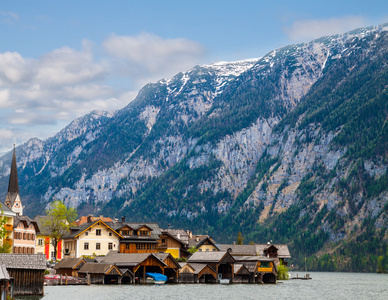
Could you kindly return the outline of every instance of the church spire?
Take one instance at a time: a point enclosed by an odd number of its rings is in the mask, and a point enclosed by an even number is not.
[[[15,145],[14,143],[13,155],[12,159],[10,176],[9,181],[8,189],[8,193],[15,193],[19,194],[18,176],[17,173],[16,155],[15,150]]]
[[[19,215],[23,215],[23,209],[19,193],[19,188],[17,171],[16,154],[15,144],[14,143],[13,155],[12,159],[10,176],[9,180],[8,191],[5,202],[6,207],[7,206],[13,211]]]

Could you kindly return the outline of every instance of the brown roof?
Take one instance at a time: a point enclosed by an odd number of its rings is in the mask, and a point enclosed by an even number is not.
[[[167,233],[172,236],[173,236],[177,239],[181,241],[183,244],[188,245],[189,243],[189,235],[185,230],[181,229],[164,229],[163,228],[162,233]]]
[[[45,255],[43,254],[16,254],[4,253],[0,253],[0,265],[4,265],[8,269],[38,269],[45,270],[46,268],[46,262]]]
[[[265,256],[235,256],[237,257],[233,257],[237,260],[235,261],[244,262],[249,262],[266,261],[272,261],[276,260],[273,258],[269,258]]]
[[[114,264],[117,266],[136,266],[140,264],[150,256],[154,256],[157,259],[163,264],[165,265],[165,263],[160,260],[157,256],[151,253],[110,253],[104,258],[106,259],[102,262],[105,263],[109,263]]]
[[[98,220],[101,220],[105,222],[113,222],[112,218],[100,216],[98,217],[90,216],[91,222],[94,222]],[[79,226],[83,224],[84,223],[88,222],[88,216],[82,216],[75,221],[76,226]]]
[[[101,274],[107,274],[112,268],[116,268],[117,270],[120,274],[121,276],[121,272],[114,264],[102,263],[85,263],[78,272],[79,273]]]
[[[194,262],[200,263],[204,262],[206,263],[217,262],[217,263],[221,261],[224,257],[226,255],[230,255],[226,253],[228,252],[213,251],[211,252],[201,252],[197,251],[188,259],[188,263],[190,263],[190,264]]]
[[[264,250],[268,249],[269,247],[274,246],[278,249],[278,257],[281,258],[291,258],[291,255],[288,248],[288,245],[282,244],[255,244],[257,253],[259,255],[265,255]]]
[[[38,224],[35,220],[32,219],[25,215],[19,216],[18,215],[14,217],[14,223],[13,227],[16,228],[19,224],[20,223],[24,223],[27,228],[31,223],[35,228],[36,232],[39,233],[40,231]]]
[[[230,253],[232,255],[238,255],[251,256],[256,255],[256,246],[254,245],[242,245],[224,244],[221,244],[217,245],[221,252],[222,251],[226,251]]]
[[[79,269],[79,265],[83,262],[85,263],[86,262],[84,258],[82,257],[78,258],[71,258],[63,259],[56,264],[54,268],[55,269]]]

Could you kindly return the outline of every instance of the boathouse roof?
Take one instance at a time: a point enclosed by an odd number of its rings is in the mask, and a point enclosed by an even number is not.
[[[8,269],[25,269],[46,270],[46,260],[44,254],[18,254],[4,253],[0,253],[0,265],[4,265]]]
[[[236,261],[235,260],[228,252],[212,251],[206,252],[208,251],[203,252],[197,251],[187,260],[190,264],[194,262],[201,263],[208,263],[215,262],[217,263],[224,259],[225,256],[229,256],[232,261]]]
[[[10,277],[8,272],[5,266],[4,265],[0,265],[0,280],[10,280]]]
[[[163,261],[161,261],[158,257],[151,253],[107,253],[110,254],[106,256],[104,261],[102,262],[105,263],[109,263],[114,264],[120,267],[123,266],[132,266],[130,267],[136,266],[140,264],[144,261],[150,257],[152,257],[157,260],[160,261],[161,264],[166,265]]]
[[[86,263],[86,260],[82,257],[78,257],[80,258],[71,258],[63,259],[56,264],[54,268],[55,269],[79,269],[83,266],[82,265]]]
[[[121,271],[113,264],[103,263],[85,263],[78,272],[79,273],[101,274],[108,274],[112,272],[112,269],[116,269],[114,271],[120,275],[122,275]]]

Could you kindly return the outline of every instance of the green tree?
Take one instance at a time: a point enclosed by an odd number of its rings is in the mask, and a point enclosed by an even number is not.
[[[280,263],[277,267],[278,274],[277,277],[278,280],[288,280],[289,278],[289,269],[284,265],[280,262]]]
[[[69,233],[69,229],[72,222],[74,222],[77,216],[77,213],[75,209],[70,207],[66,207],[62,201],[57,200],[52,202],[49,209],[46,211],[46,215],[45,219],[43,223],[43,231],[47,232],[51,238],[51,242],[54,248],[54,257],[57,257],[57,253],[58,243],[60,239],[64,236]]]
[[[237,238],[237,245],[243,245],[244,239],[244,237],[243,237],[241,232],[239,232]]]
[[[187,251],[192,254],[193,254],[199,249],[195,248],[197,247],[193,245],[192,247],[191,245],[190,249],[189,247]]]

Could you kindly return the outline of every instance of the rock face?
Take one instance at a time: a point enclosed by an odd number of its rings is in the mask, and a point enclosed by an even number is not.
[[[301,228],[311,227],[312,232],[324,231],[332,242],[345,239],[360,228],[359,224],[367,218],[372,218],[376,228],[386,228],[388,195],[384,183],[387,177],[386,127],[387,111],[386,77],[387,27],[379,26],[313,41],[309,43],[289,46],[271,52],[260,59],[200,66],[144,87],[133,102],[116,113],[93,112],[74,121],[55,136],[45,141],[33,139],[17,148],[19,178],[28,214],[41,213],[53,199],[59,199],[85,213],[109,213],[115,216],[126,214],[132,219],[152,219],[163,224],[172,223],[213,232],[213,236],[229,239],[242,229],[253,232],[265,223],[271,229],[283,213],[292,211],[297,222],[304,220]],[[0,158],[0,183],[5,187],[9,172],[10,153]],[[368,112],[379,111],[376,117],[368,117]],[[362,139],[366,150],[362,152],[359,148]],[[357,131],[357,122],[361,122],[364,127]],[[344,221],[340,224],[335,221],[336,217]]]

